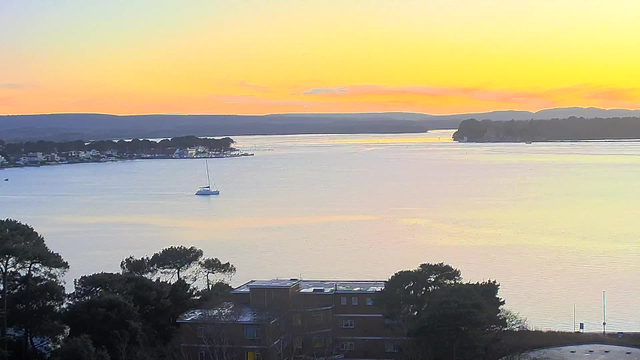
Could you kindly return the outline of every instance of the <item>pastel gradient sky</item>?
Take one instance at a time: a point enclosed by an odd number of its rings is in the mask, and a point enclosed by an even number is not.
[[[640,108],[640,0],[241,0],[0,0],[0,114],[75,112],[96,112],[120,114],[162,113],[255,114],[293,112],[417,111],[437,114],[512,109],[534,110],[562,106],[594,106],[608,108]]]

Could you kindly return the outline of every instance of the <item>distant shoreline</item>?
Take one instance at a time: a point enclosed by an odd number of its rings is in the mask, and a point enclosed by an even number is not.
[[[34,142],[20,142],[6,143],[0,139],[0,168],[32,167],[81,163],[100,163],[140,159],[157,159],[222,158],[251,156],[253,154],[233,148],[234,140],[230,138],[202,138],[194,136],[186,136],[156,141],[147,139],[137,139],[113,141],[107,140],[85,142],[81,140],[62,142],[56,142],[41,140]]]
[[[108,163],[125,162],[139,160],[187,160],[210,159],[236,158],[245,157],[251,157],[255,154],[246,152],[241,152],[237,153],[229,154],[221,156],[207,156],[188,158],[190,157],[182,158],[176,158],[168,156],[163,156],[128,158],[124,158],[105,161],[85,161],[63,162],[54,163],[34,164],[18,165],[20,164],[0,165],[0,170],[24,168],[35,168],[53,166],[55,166],[85,164],[101,164]]]

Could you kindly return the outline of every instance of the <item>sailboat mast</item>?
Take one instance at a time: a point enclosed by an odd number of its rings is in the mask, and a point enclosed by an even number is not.
[[[209,171],[208,166],[208,162],[209,161],[205,160],[206,165],[207,179],[209,188],[211,186],[210,179]]]

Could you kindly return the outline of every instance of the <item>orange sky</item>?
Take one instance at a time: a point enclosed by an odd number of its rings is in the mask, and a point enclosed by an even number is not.
[[[384,1],[362,0],[239,0],[235,1],[113,0],[1,0],[0,5],[0,114],[71,112],[96,112],[120,114],[162,113],[258,114],[286,112],[414,111],[438,114],[513,109],[533,110],[563,106],[583,106],[640,108],[640,2],[633,0],[549,0],[527,1],[487,0],[388,0]]]

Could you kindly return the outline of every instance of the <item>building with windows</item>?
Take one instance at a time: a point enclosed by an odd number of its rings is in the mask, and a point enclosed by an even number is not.
[[[249,360],[322,358],[329,359],[351,358],[362,359],[396,359],[405,338],[402,329],[384,316],[381,310],[374,303],[375,293],[383,289],[384,281],[347,281],[281,280],[252,280],[233,290],[231,300],[213,309],[190,311],[180,317],[182,349],[187,359],[202,360],[230,358]]]

